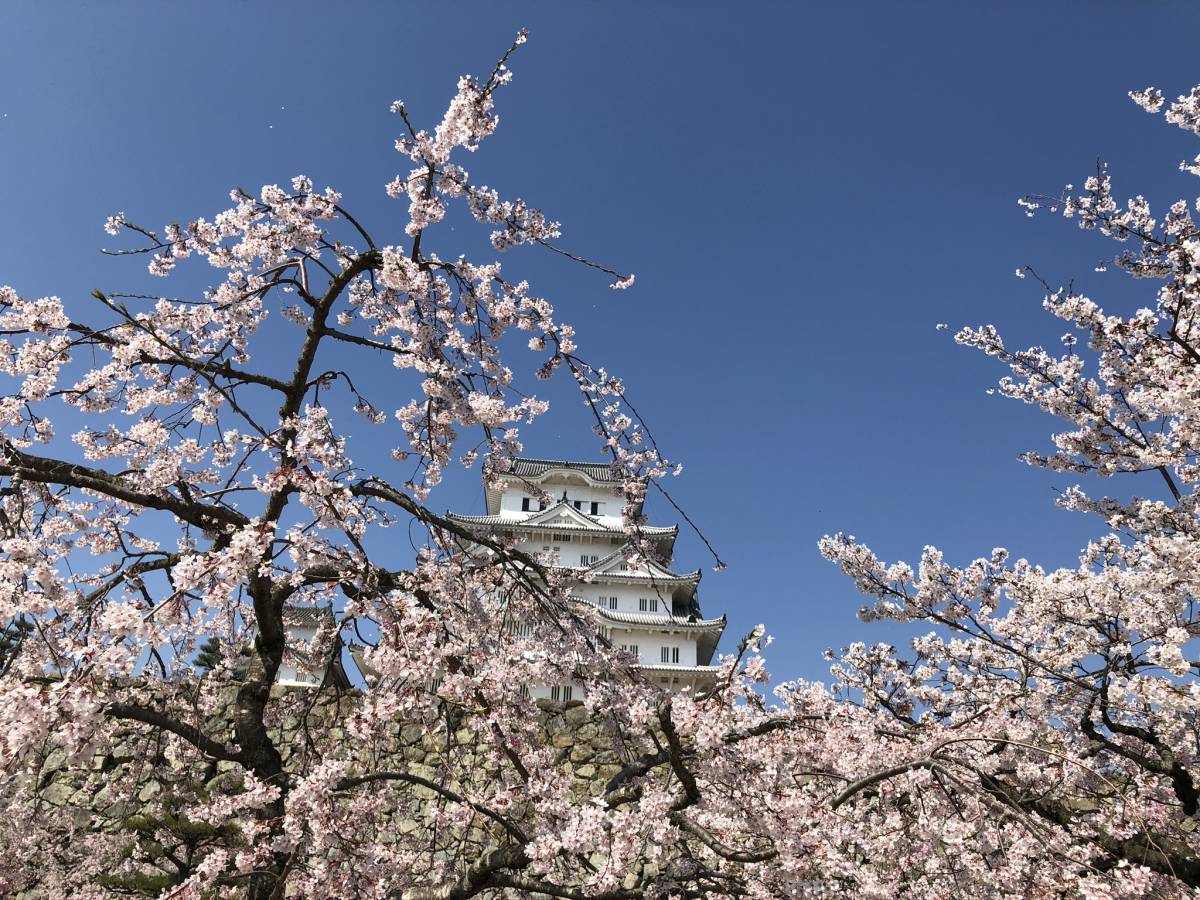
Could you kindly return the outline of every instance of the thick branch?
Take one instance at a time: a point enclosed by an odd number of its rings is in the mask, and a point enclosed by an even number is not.
[[[737,850],[724,844],[706,829],[688,819],[680,813],[672,815],[672,820],[678,827],[694,836],[717,855],[730,862],[743,863],[751,863],[764,862],[778,857],[778,851],[773,847],[767,847],[757,850]]]
[[[673,809],[679,810],[699,802],[701,797],[699,788],[694,776],[684,763],[684,750],[680,738],[671,718],[671,706],[668,701],[660,708],[658,716],[659,724],[668,743],[670,765],[684,789],[684,796],[674,804]]]
[[[381,771],[370,774],[344,778],[335,785],[334,791],[345,791],[366,784],[382,781],[399,781],[424,787],[437,793],[452,802],[468,806],[499,824],[516,839],[523,843],[528,842],[529,836],[518,826],[506,817],[484,805],[476,802],[428,779],[408,772],[392,771]]]
[[[141,722],[172,733],[184,739],[206,755],[216,759],[237,762],[245,762],[244,753],[227,750],[224,745],[208,737],[195,727],[178,721],[155,709],[134,704],[112,703],[104,708],[105,715],[111,718]]]
[[[427,888],[404,892],[403,900],[467,900],[488,889],[499,886],[504,882],[500,874],[506,869],[522,869],[529,865],[530,860],[521,846],[511,846],[491,850],[482,856],[458,881],[435,888]]]
[[[169,494],[154,494],[137,489],[121,477],[98,469],[64,461],[27,454],[8,444],[0,448],[6,462],[0,465],[0,475],[21,478],[27,481],[75,487],[89,490],[137,506],[170,512],[180,519],[209,531],[221,525],[243,526],[250,521],[245,515],[227,507],[184,500]]]
[[[931,758],[925,758],[894,766],[857,780],[844,789],[833,801],[831,808],[835,810],[857,794],[867,788],[896,776],[921,768],[936,768],[936,761]]]

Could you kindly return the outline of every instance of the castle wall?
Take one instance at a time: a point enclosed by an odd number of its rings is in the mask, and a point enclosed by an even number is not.
[[[146,822],[177,828],[179,810],[195,800],[196,776],[204,764],[183,766],[170,748],[173,740],[149,739],[146,729],[137,725],[84,765],[69,763],[62,749],[51,750],[28,777],[39,786],[37,802],[29,807],[32,816],[65,809],[81,829],[113,833],[114,839],[136,843]],[[345,759],[351,775],[383,770],[408,772],[458,791],[490,781],[496,774],[496,756],[489,742],[480,742],[469,718],[463,718],[453,728],[434,731],[418,723],[398,721],[391,726],[386,746],[364,747],[346,730],[347,719],[360,702],[369,702],[368,694],[276,687],[272,693],[286,710],[271,729],[288,770],[297,771],[315,744],[330,756]],[[603,796],[606,785],[629,760],[617,741],[579,703],[539,700],[540,728],[545,745],[558,750],[561,770],[572,779],[572,791],[581,798]],[[373,826],[400,835],[436,828],[441,804],[435,792],[417,785],[385,782],[365,788],[388,798]],[[238,791],[240,769],[234,763],[212,763],[200,792]],[[227,706],[207,721],[205,731],[221,735],[234,706],[231,686]],[[483,831],[459,836],[466,842],[487,846],[492,836]],[[25,900],[43,900],[35,891],[18,896]],[[151,868],[136,877],[162,877]],[[153,697],[142,688],[143,701]]]

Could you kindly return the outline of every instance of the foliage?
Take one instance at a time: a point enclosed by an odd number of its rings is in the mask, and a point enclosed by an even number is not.
[[[436,514],[426,500],[455,460],[497,479],[521,449],[519,427],[546,411],[519,373],[568,374],[580,388],[622,487],[628,531],[637,544],[644,494],[670,470],[614,375],[580,356],[574,331],[524,279],[434,244],[451,203],[489,228],[496,253],[527,245],[566,255],[628,287],[633,278],[559,248],[560,226],[534,207],[476,183],[458,161],[497,129],[494,101],[522,35],[485,80],[465,77],[433,133],[415,128],[401,103],[398,149],[413,165],[387,192],[409,200],[406,232],[379,244],[333,192],[302,177],[251,196],[239,189],[219,214],[154,231],[113,215],[106,228],[162,278],[197,256],[222,274],[216,285],[189,299],[97,291],[90,310],[0,288],[0,366],[11,385],[0,401],[0,621],[9,622],[0,672],[1,893],[53,897],[161,890],[166,897],[707,897],[1184,896],[1200,887],[1197,839],[1195,601],[1200,575],[1196,312],[1200,237],[1182,201],[1158,223],[1141,197],[1120,210],[1102,170],[1077,194],[1024,200],[1030,212],[1048,205],[1129,246],[1117,263],[1135,275],[1162,281],[1154,309],[1116,317],[1075,292],[1048,290],[1047,309],[1086,335],[1094,374],[1071,342],[1065,354],[1007,349],[992,326],[963,330],[957,337],[1012,368],[1000,391],[1068,420],[1051,455],[1030,454],[1032,464],[1102,475],[1145,473],[1164,485],[1164,497],[1125,499],[1067,491],[1061,504],[1100,515],[1110,527],[1071,570],[1047,571],[999,551],[957,568],[929,547],[917,568],[885,564],[850,536],[825,538],[821,550],[874,599],[864,616],[930,624],[907,661],[885,646],[853,645],[836,657],[833,686],[784,683],[766,700],[761,627],[725,659],[711,690],[665,695],[605,641],[546,562]],[[337,728],[305,728],[314,692],[272,690],[286,653],[285,608],[327,609],[308,658],[333,659],[346,639],[365,640],[370,679]],[[596,790],[581,788],[524,687],[580,679],[591,724],[624,766]],[[446,749],[437,771],[420,770],[392,751],[404,728]],[[383,529],[416,524],[427,536],[413,566],[400,569]],[[55,772],[67,772],[119,799],[104,812],[81,808]],[[390,448],[399,481],[352,462],[351,448]],[[1170,121],[1197,130],[1200,90],[1167,108]],[[217,647],[247,648],[236,671],[218,659]],[[302,722],[294,743],[279,738],[286,721]],[[1134,99],[1158,111],[1162,95],[1147,90]],[[389,410],[363,391],[381,381]],[[56,436],[54,417],[71,424],[69,441]],[[228,678],[196,678],[216,665]]]
[[[0,893],[83,897],[170,884],[169,896],[467,896],[507,889],[623,896],[669,888],[695,897],[741,883],[738,830],[716,798],[734,789],[717,780],[701,800],[695,731],[716,728],[733,744],[753,739],[732,732],[757,715],[736,700],[753,694],[734,659],[710,698],[664,696],[605,641],[544,562],[436,514],[424,502],[455,460],[497,479],[521,448],[518,427],[546,410],[513,366],[528,345],[530,377],[567,372],[582,392],[619,479],[631,540],[639,546],[644,491],[669,469],[612,375],[586,362],[550,303],[492,259],[477,261],[435,245],[452,231],[435,228],[455,202],[490,229],[496,253],[528,245],[569,257],[626,289],[634,279],[558,247],[559,226],[536,208],[475,183],[455,158],[476,150],[498,125],[493,103],[522,35],[485,80],[465,77],[433,132],[416,129],[402,102],[392,107],[404,132],[395,145],[412,167],[386,189],[409,204],[405,231],[379,243],[330,188],[319,190],[303,175],[253,196],[236,189],[223,212],[157,231],[113,215],[105,230],[128,241],[111,255],[147,258],[150,274],[164,278],[199,257],[220,280],[196,297],[95,290],[91,307],[0,290],[0,366],[11,387],[0,400],[0,620],[31,623],[4,644],[9,658],[0,680],[0,758],[9,828],[0,829]],[[546,746],[526,684],[585,681],[589,710],[627,766],[600,795],[584,799],[557,748]],[[335,659],[350,639],[363,642],[370,683],[334,728],[313,726],[311,693],[273,687],[285,658]],[[415,727],[425,742],[454,741],[439,772],[422,774],[392,752],[397,731]],[[399,569],[388,527],[416,524],[427,535],[413,567]],[[323,610],[312,647],[287,647],[285,611]],[[387,446],[398,481],[352,461],[352,444],[366,455]],[[282,722],[300,722],[293,739],[280,736]],[[241,648],[234,666],[220,648]]]
[[[1034,892],[1095,897],[1191,896],[1200,883],[1200,846],[1197,842],[1200,667],[1194,640],[1200,633],[1200,522],[1197,518],[1200,403],[1200,238],[1186,201],[1177,201],[1159,221],[1141,195],[1120,206],[1103,165],[1076,191],[1021,200],[1029,215],[1048,209],[1126,245],[1114,262],[1133,277],[1160,281],[1153,306],[1119,316],[1072,289],[1046,287],[1045,309],[1071,326],[1061,352],[1009,349],[993,326],[962,329],[955,340],[1003,361],[1010,369],[997,391],[1066,420],[1052,453],[1027,452],[1031,465],[1103,479],[1138,474],[1143,495],[1090,496],[1081,485],[1062,492],[1059,506],[1099,516],[1110,530],[1083,550],[1077,567],[1049,571],[999,549],[963,567],[951,566],[936,548],[926,547],[916,571],[905,563],[886,564],[850,536],[828,537],[820,547],[872,600],[863,618],[930,624],[934,630],[913,642],[911,658],[903,659],[887,646],[852,645],[834,664],[841,697],[855,700],[876,722],[854,753],[874,761],[865,778],[852,774],[833,806],[888,820],[892,841],[913,864],[897,878],[913,893],[936,893],[937,880],[973,895]],[[1200,87],[1166,107],[1166,120],[1200,134]],[[1162,93],[1150,88],[1130,96],[1151,113],[1163,109]],[[1200,175],[1200,158],[1179,168]]]
[[[0,672],[7,668],[10,662],[19,652],[23,642],[34,629],[33,623],[21,616],[17,616],[6,625],[0,629]]]
[[[194,664],[198,671],[206,672],[214,670],[221,664],[223,657],[223,652],[219,638],[213,635],[201,645],[195,659]]]

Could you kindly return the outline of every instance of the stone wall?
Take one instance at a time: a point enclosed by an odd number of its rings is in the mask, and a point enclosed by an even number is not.
[[[177,738],[164,739],[147,726],[133,725],[110,746],[83,765],[68,760],[61,748],[48,751],[35,774],[39,808],[62,815],[84,832],[107,832],[128,843],[129,858],[143,861],[124,874],[95,876],[115,891],[156,894],[173,883],[170,876],[149,862],[164,832],[179,840],[184,848],[218,840],[236,846],[236,834],[223,834],[210,826],[190,822],[179,812],[200,797],[241,790],[241,768],[235,763],[213,761],[206,766],[180,764]],[[286,710],[272,730],[289,772],[302,769],[314,744],[321,755],[345,758],[351,775],[381,770],[400,770],[454,791],[493,779],[498,765],[490,750],[483,756],[469,718],[434,731],[419,724],[395,722],[386,745],[363,749],[345,729],[346,715],[368,696],[357,692],[316,691],[303,688],[276,688],[276,705]],[[558,761],[578,797],[599,796],[626,762],[613,737],[594,721],[580,702],[537,701],[544,745],[558,751]],[[360,788],[387,792],[387,806],[376,821],[362,824],[387,834],[406,835],[431,827],[440,796],[421,784],[388,784]],[[464,855],[489,845],[496,838],[487,828],[473,826],[456,836]],[[228,719],[220,713],[205,722],[205,731],[214,736],[228,732]],[[50,895],[36,890],[19,895],[31,899]]]

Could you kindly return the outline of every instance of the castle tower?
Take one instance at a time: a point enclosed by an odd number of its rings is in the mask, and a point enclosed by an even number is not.
[[[631,547],[621,522],[622,498],[608,464],[516,458],[499,488],[485,490],[486,516],[449,514],[449,518],[462,525],[515,540],[517,548],[533,556],[548,556],[570,580],[575,601],[595,607],[601,626],[613,644],[634,654],[644,675],[668,690],[696,689],[711,683],[716,671],[712,659],[726,619],[702,619],[697,593],[701,572],[676,573],[670,567],[678,526],[642,526],[641,533],[659,555],[659,560],[639,560],[630,568]],[[531,687],[533,696],[559,700],[578,699],[578,687],[566,684]],[[538,498],[540,494],[550,495],[549,503]]]

